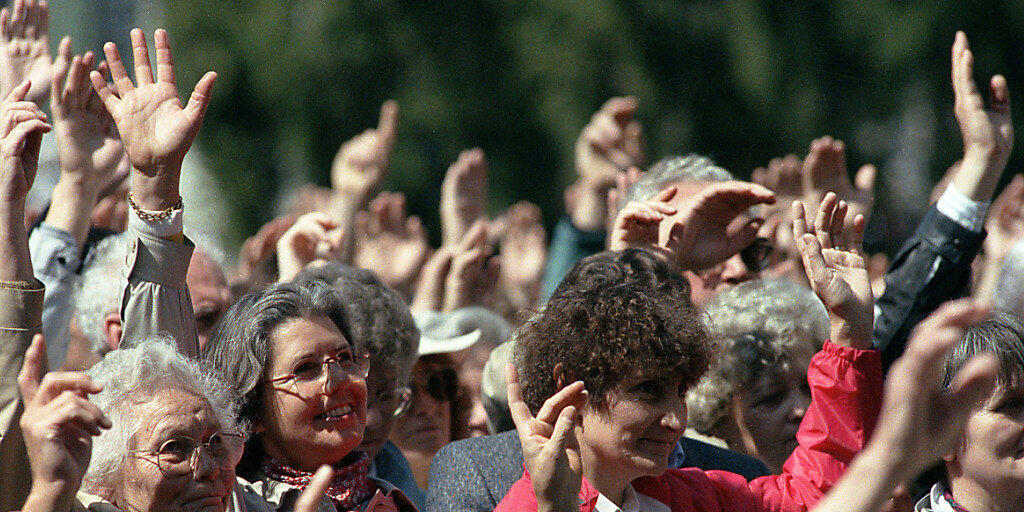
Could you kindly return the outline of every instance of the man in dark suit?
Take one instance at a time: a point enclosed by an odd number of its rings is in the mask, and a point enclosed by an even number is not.
[[[425,512],[489,512],[493,510],[523,472],[523,458],[517,432],[513,430],[499,434],[458,441],[447,445],[436,454],[431,465],[429,478],[430,484]],[[720,469],[740,474],[749,479],[768,474],[767,467],[759,460],[703,442],[684,437],[679,441],[683,456],[670,467],[697,467],[705,470]]]

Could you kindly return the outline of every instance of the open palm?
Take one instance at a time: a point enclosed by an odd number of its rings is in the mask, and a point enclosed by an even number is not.
[[[856,216],[849,230],[844,227],[845,218],[849,207],[845,201],[838,201],[836,194],[829,192],[823,199],[815,220],[813,234],[808,229],[810,221],[802,203],[794,202],[794,214],[793,233],[812,289],[826,307],[834,326],[840,325],[842,333],[833,332],[833,341],[855,347],[864,348],[870,347],[873,324],[873,298],[868,271],[862,249],[863,233],[866,222],[862,214]]]
[[[133,84],[126,71],[115,44],[107,43],[104,47],[113,83],[110,87],[98,71],[90,74],[94,88],[116,124],[133,168],[149,177],[165,177],[176,184],[181,163],[200,129],[216,75],[213,71],[204,75],[196,85],[187,104],[183,105],[178,96],[168,35],[163,29],[156,30],[157,77],[154,81],[145,38],[140,30],[134,29],[131,34],[137,84]]]

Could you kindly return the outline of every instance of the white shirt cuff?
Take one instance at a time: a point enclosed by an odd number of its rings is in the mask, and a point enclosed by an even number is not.
[[[183,233],[183,209],[176,209],[172,211],[170,215],[162,219],[154,221],[145,221],[139,217],[137,212],[133,208],[129,208],[129,214],[128,225],[129,229],[139,233],[146,234],[159,238],[164,238]],[[161,213],[159,212],[151,212],[147,210],[142,211],[155,214]]]
[[[976,202],[968,197],[951,185],[946,188],[936,205],[937,210],[942,214],[967,229],[976,232],[981,232],[984,226],[985,218],[991,202]]]

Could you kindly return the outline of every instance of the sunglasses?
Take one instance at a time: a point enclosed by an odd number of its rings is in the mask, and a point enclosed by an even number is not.
[[[740,251],[740,256],[747,269],[752,272],[760,272],[766,270],[770,263],[771,256],[774,251],[774,247],[768,238],[758,237],[749,245]]]
[[[458,382],[457,375],[454,369],[448,368],[443,368],[434,371],[427,375],[424,385],[421,387],[419,383],[414,383],[415,387],[424,391],[432,398],[436,401],[443,402],[450,402],[454,401],[458,393]]]

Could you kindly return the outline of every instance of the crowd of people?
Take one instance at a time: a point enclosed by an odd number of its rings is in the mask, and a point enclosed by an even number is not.
[[[189,232],[209,219],[184,219],[190,198],[181,196],[182,164],[202,126],[217,75],[209,71],[181,101],[168,32],[130,31],[134,71],[130,74],[115,44],[79,55],[65,36],[51,57],[47,0],[18,0],[0,12],[0,436],[0,510],[168,512],[535,511],[632,512],[699,511],[1008,512],[1024,510],[1024,300],[1024,178],[1018,176],[996,195],[1014,143],[1006,79],[996,75],[983,95],[973,77],[974,57],[964,33],[954,35],[950,73],[964,152],[934,191],[928,212],[891,262],[862,248],[877,168],[867,164],[849,178],[843,142],[824,136],[811,142],[807,155],[772,158],[747,183],[701,154],[668,155],[647,166],[637,98],[612,97],[585,123],[574,148],[577,180],[564,191],[565,213],[548,238],[537,206],[520,202],[492,219],[487,213],[487,162],[481,148],[461,152],[440,186],[441,247],[433,247],[399,192],[381,191],[399,125],[399,105],[383,104],[378,125],[344,143],[333,162],[330,187],[306,186],[241,247],[234,267],[226,267],[222,248]],[[37,172],[42,134],[55,131],[60,177],[44,212],[25,208]]]

